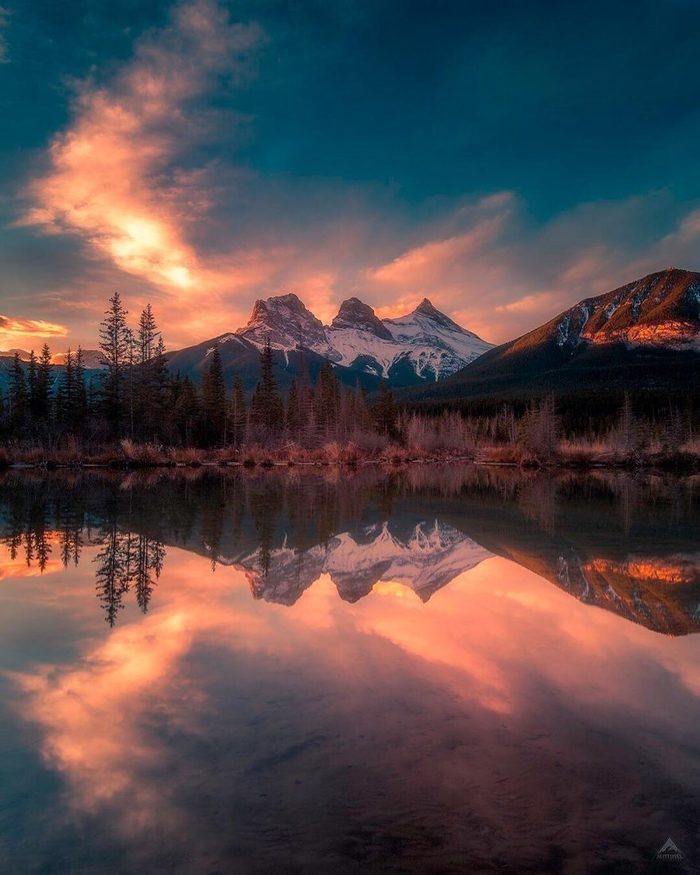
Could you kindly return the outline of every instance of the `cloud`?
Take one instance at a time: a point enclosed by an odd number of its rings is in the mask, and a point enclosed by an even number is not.
[[[670,264],[692,267],[700,235],[700,209],[690,206],[681,215],[668,194],[658,193],[618,201],[584,204],[541,221],[533,218],[516,191],[505,191],[443,203],[408,204],[376,187],[336,180],[259,177],[235,164],[221,141],[237,143],[248,136],[249,118],[205,108],[209,99],[225,81],[227,98],[250,77],[266,36],[258,25],[234,23],[216,0],[194,0],[176,5],[165,27],[145,34],[135,44],[133,55],[104,82],[94,75],[76,86],[70,125],[52,141],[46,165],[27,188],[30,206],[21,221],[48,234],[74,236],[90,257],[80,268],[82,275],[34,279],[55,286],[33,295],[36,312],[59,323],[69,312],[71,325],[87,335],[75,339],[94,346],[95,328],[110,292],[119,287],[133,312],[152,298],[170,349],[196,342],[245,323],[253,298],[295,290],[319,316],[330,321],[341,298],[359,294],[385,317],[409,311],[426,295],[458,321],[491,341],[501,342],[529,330],[579,300]],[[212,142],[223,157],[216,163],[201,156]],[[0,34],[7,15],[0,6]],[[87,313],[73,312],[78,300]]]
[[[358,291],[377,303],[391,294],[393,304],[377,308],[383,317],[413,308],[425,294],[462,324],[494,342],[503,342],[536,327],[583,298],[599,294],[669,265],[692,268],[696,263],[700,231],[700,208],[677,214],[667,194],[659,193],[613,202],[582,204],[543,223],[534,223],[516,194],[507,192],[466,203],[419,230],[416,244],[382,263],[363,272]]]
[[[0,315],[0,345],[11,345],[39,339],[44,340],[54,337],[64,337],[69,333],[66,326],[41,320],[24,319]]]
[[[140,38],[132,59],[103,87],[91,79],[79,85],[74,105],[74,119],[67,131],[57,136],[51,145],[48,170],[32,182],[28,192],[32,205],[23,218],[23,224],[38,225],[47,233],[77,233],[97,256],[106,258],[123,271],[144,279],[192,307],[197,298],[230,290],[259,280],[269,272],[270,259],[255,252],[232,253],[223,265],[203,263],[189,239],[189,231],[206,213],[210,205],[208,186],[211,167],[183,168],[187,153],[213,132],[215,116],[200,109],[202,99],[221,76],[234,80],[246,74],[249,55],[263,41],[260,29],[254,24],[231,24],[225,11],[212,0],[196,0],[176,7],[166,28]]]

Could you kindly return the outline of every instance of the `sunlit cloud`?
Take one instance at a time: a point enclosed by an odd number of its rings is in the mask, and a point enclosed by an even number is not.
[[[423,240],[376,267],[364,271],[357,287],[376,307],[379,316],[392,317],[415,307],[424,295],[466,327],[499,344],[540,325],[583,298],[595,296],[651,272],[673,265],[693,269],[700,235],[700,210],[693,210],[677,218],[671,229],[659,237],[657,214],[665,204],[663,196],[655,195],[618,202],[583,204],[542,224],[534,224],[516,195],[508,192],[468,203],[422,228]],[[652,239],[641,248],[637,237],[645,234]]]
[[[230,149],[215,162],[201,158],[202,147],[247,139],[254,121],[228,111],[225,115],[205,109],[224,82],[228,95],[251,77],[267,37],[256,23],[234,23],[216,0],[194,0],[176,5],[168,24],[137,39],[132,57],[104,82],[93,75],[76,86],[70,124],[51,144],[46,163],[26,190],[30,205],[20,221],[47,234],[71,235],[81,241],[90,257],[82,266],[83,275],[34,296],[36,312],[61,324],[64,312],[83,343],[94,345],[95,326],[114,287],[123,291],[132,316],[151,298],[170,350],[243,326],[255,298],[295,291],[316,315],[329,323],[343,299],[355,294],[370,303],[381,317],[396,317],[413,309],[424,296],[459,322],[492,342],[503,342],[541,324],[575,302],[670,264],[692,268],[700,235],[700,210],[690,207],[679,217],[662,192],[613,202],[583,203],[543,221],[535,221],[517,191],[499,191],[480,197],[461,196],[447,204],[426,203],[417,212],[388,196],[384,202],[356,183],[313,179],[291,193],[282,182],[260,177],[238,164]]]
[[[261,43],[262,35],[256,24],[231,24],[225,11],[212,0],[197,0],[177,6],[167,27],[138,41],[133,58],[106,86],[89,79],[77,88],[72,125],[51,143],[48,171],[33,181],[27,192],[33,204],[22,219],[25,224],[38,225],[48,233],[71,232],[82,237],[97,256],[108,258],[119,269],[142,278],[170,293],[176,302],[186,302],[191,309],[204,295],[222,294],[257,281],[269,273],[270,257],[247,252],[229,255],[223,264],[204,262],[188,239],[188,229],[206,214],[209,204],[206,167],[185,172],[177,163],[192,146],[211,132],[211,116],[194,107],[220,77],[243,76],[249,54]]]
[[[66,326],[45,321],[10,317],[0,314],[0,347],[47,340],[51,338],[65,337],[69,331]]]

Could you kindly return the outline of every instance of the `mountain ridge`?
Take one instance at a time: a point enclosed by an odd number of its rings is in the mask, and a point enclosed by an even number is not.
[[[311,365],[313,370],[325,360],[332,364],[341,382],[353,385],[358,382],[368,388],[376,388],[382,379],[395,388],[444,379],[493,346],[442,313],[426,298],[411,312],[399,317],[381,319],[370,306],[355,297],[344,299],[331,323],[325,326],[293,291],[281,295],[255,300],[249,321],[240,328],[187,348],[167,354],[170,368],[198,377],[213,349],[218,346],[227,373],[234,369],[242,374],[244,385],[252,386],[257,378],[256,364],[258,351],[269,341],[277,374],[282,386],[289,383],[300,367]]]
[[[406,391],[406,399],[413,401],[456,401],[467,398],[536,395],[544,392],[565,393],[594,390],[635,390],[678,389],[695,385],[700,374],[700,273],[668,267],[603,294],[583,299],[533,330],[486,352],[478,359],[448,377],[436,387]]]

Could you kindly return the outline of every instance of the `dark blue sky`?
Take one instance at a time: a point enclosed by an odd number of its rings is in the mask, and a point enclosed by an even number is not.
[[[351,293],[390,313],[427,296],[489,339],[501,340],[527,329],[579,298],[672,263],[692,269],[700,230],[697,144],[700,140],[700,3],[694,2],[356,2],[166,2],[2,0],[0,95],[4,134],[0,142],[0,312],[18,321],[47,320],[70,339],[89,343],[96,315],[114,286],[123,289],[135,309],[151,296],[174,344],[238,325],[256,297],[292,287],[325,317]],[[146,105],[140,82],[153,80],[161,106]],[[91,144],[78,160],[67,142]],[[133,162],[124,156],[130,146],[147,151]]]

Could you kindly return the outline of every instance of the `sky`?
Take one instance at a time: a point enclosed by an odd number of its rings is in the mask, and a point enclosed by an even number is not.
[[[342,300],[355,294],[385,317],[408,312],[426,297],[461,324],[497,344],[530,330],[579,300],[672,265],[694,270],[700,243],[700,80],[696,72],[700,35],[700,0],[617,0],[581,2],[402,0],[115,0],[0,0],[0,348],[94,346],[108,296],[119,289],[133,320],[150,300],[169,350],[196,343],[244,325],[256,298],[293,291],[324,321],[331,320]]]

